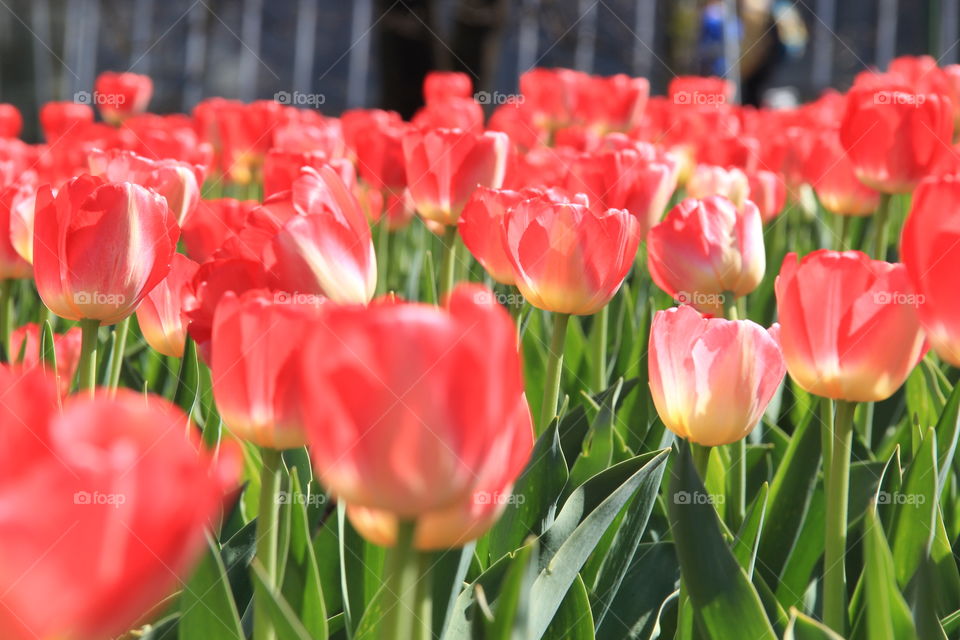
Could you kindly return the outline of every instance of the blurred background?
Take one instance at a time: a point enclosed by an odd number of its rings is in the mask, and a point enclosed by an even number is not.
[[[959,0],[446,0],[0,0],[0,101],[15,103],[24,113],[26,140],[37,141],[36,107],[49,100],[68,100],[92,88],[95,75],[104,70],[127,70],[151,75],[155,84],[152,112],[188,111],[202,98],[215,95],[245,100],[278,98],[334,115],[348,107],[383,106],[409,116],[420,104],[420,81],[428,69],[454,69],[472,74],[477,91],[487,91],[491,107],[516,91],[518,74],[534,66],[563,66],[606,75],[622,72],[649,77],[654,92],[662,92],[671,77],[692,73],[726,75],[741,82],[741,98],[747,103],[780,105],[817,96],[825,87],[847,88],[855,74],[872,66],[883,67],[894,55],[931,54],[943,64],[958,62]]]

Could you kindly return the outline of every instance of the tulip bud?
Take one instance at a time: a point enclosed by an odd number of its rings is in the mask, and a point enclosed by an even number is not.
[[[691,304],[703,313],[722,315],[724,293],[731,293],[736,297],[747,295],[757,287],[765,273],[765,258],[761,217],[756,205],[748,201],[739,209],[728,199],[715,195],[704,200],[686,199],[669,212],[664,221],[652,228],[648,236],[648,266],[653,282],[681,303]]]
[[[183,356],[189,321],[184,309],[194,307],[193,280],[200,265],[181,254],[174,254],[169,273],[143,300],[137,311],[137,320],[145,340],[153,349],[165,355],[178,358]]]
[[[596,313],[608,303],[622,284],[633,262],[640,240],[640,225],[636,217],[625,210],[613,209],[600,213],[590,208],[581,194],[576,202],[557,202],[555,197],[545,194],[521,202],[507,211],[503,219],[502,236],[503,247],[512,267],[517,287],[529,303],[541,309],[566,314],[588,315]]]
[[[53,344],[57,367],[58,386],[62,395],[66,395],[69,391],[80,360],[82,335],[80,327],[74,327],[62,334],[53,334]],[[23,358],[19,364],[25,369],[31,369],[41,364],[40,357],[40,326],[35,323],[28,323],[14,330],[10,336],[10,351],[12,359],[17,359],[22,352]]]
[[[37,289],[46,306],[57,315],[71,320],[94,319],[105,325],[119,322],[134,312],[143,297],[167,275],[179,234],[179,228],[164,198],[138,185],[127,183],[108,183],[99,177],[81,176],[65,184],[54,199],[49,187],[41,188],[37,198],[34,240],[34,272]]]
[[[690,197],[702,200],[712,196],[722,196],[730,200],[739,208],[750,196],[750,185],[746,174],[741,170],[734,167],[727,169],[718,166],[698,165],[686,185],[687,192]]]
[[[781,325],[780,342],[788,370],[792,378],[808,392],[824,397],[855,402],[871,402],[885,400],[901,386],[923,353],[924,338],[916,313],[916,297],[910,285],[906,266],[871,259],[862,252],[819,250],[799,259],[794,252],[786,255],[775,285],[779,320]]]
[[[773,333],[748,320],[730,321],[720,318],[705,319],[691,307],[686,305],[657,312],[651,326],[649,342],[649,376],[651,393],[657,410],[665,426],[678,436],[707,447],[733,443],[745,437],[757,424],[784,376],[785,366],[782,354]]]
[[[105,72],[100,74],[96,80],[95,87],[96,103],[105,122],[114,123],[122,122],[126,117],[145,112],[152,95],[153,89],[153,83],[149,76],[127,72],[121,73]]]
[[[873,214],[880,206],[880,193],[861,182],[856,173],[847,151],[841,146],[838,134],[834,131],[825,131],[817,135],[810,154],[804,163],[803,170],[806,179],[813,188],[822,205],[827,211],[839,215],[864,216]]]

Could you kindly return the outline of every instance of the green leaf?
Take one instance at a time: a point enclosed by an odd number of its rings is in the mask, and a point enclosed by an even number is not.
[[[733,547],[734,555],[740,565],[746,572],[748,577],[752,579],[760,537],[763,529],[766,510],[768,491],[768,484],[763,482],[759,493],[750,508],[738,533]]]
[[[534,604],[529,601],[530,588],[537,574],[538,543],[534,540],[517,551],[509,565],[493,607],[493,620],[486,623],[484,638],[488,640],[510,640],[514,638],[526,638],[531,609]]]
[[[469,542],[462,548],[450,549],[433,553],[429,563],[433,594],[433,629],[445,629],[449,622],[457,599],[463,589],[464,580],[476,547],[476,542]]]
[[[582,579],[577,575],[548,627],[542,636],[532,636],[551,640],[555,638],[562,638],[566,640],[594,640],[594,624],[587,592]]]
[[[792,608],[790,612],[790,620],[784,635],[784,640],[843,640],[842,637],[821,623],[799,612],[796,608]]]
[[[939,492],[942,492],[952,465],[960,433],[960,384],[956,384],[953,389],[936,425],[936,429],[938,445]]]
[[[868,508],[864,522],[864,568],[861,580],[865,586],[867,636],[872,640],[917,640],[917,634],[912,624],[910,611],[897,586],[893,557],[881,527],[875,508]]]
[[[516,481],[513,491],[515,496],[523,496],[523,500],[515,500],[508,503],[501,517],[489,533],[489,558],[491,562],[520,547],[529,535],[538,536],[551,525],[557,506],[557,501],[567,481],[568,473],[559,438],[558,424],[556,419],[537,440],[526,468]]]
[[[299,479],[298,466],[291,466],[290,473],[289,499],[280,507],[289,512],[289,543],[283,576],[281,592],[284,598],[293,608],[304,628],[313,639],[326,640],[329,635],[327,624],[327,614],[317,561],[311,539],[306,506],[311,496],[302,491]]]
[[[675,583],[679,570],[673,544],[669,542],[658,542],[640,544],[607,614],[598,624],[597,636],[601,638],[620,639],[646,639],[650,637],[662,604],[676,589]]]
[[[896,495],[887,497],[893,500],[894,507],[891,539],[896,578],[902,589],[906,587],[923,558],[928,555],[933,538],[935,528],[937,499],[937,453],[935,432],[932,427],[927,430],[924,440],[906,474],[902,491]]]
[[[711,638],[728,638],[775,639],[776,635],[766,615],[760,597],[724,540],[721,523],[710,501],[699,498],[708,495],[695,469],[687,446],[683,443],[674,464],[670,486],[670,499],[667,506],[684,583],[690,602]]]
[[[266,602],[277,640],[314,640],[300,622],[287,601],[273,588],[269,585],[269,581],[259,561],[255,559],[251,566],[253,576],[258,592],[267,595]]]
[[[200,377],[198,357],[195,343],[191,338],[187,337],[183,356],[180,362],[180,367],[177,377],[177,382],[172,401],[190,415],[194,414],[194,408],[198,405]]]
[[[628,501],[635,496],[643,503],[637,507],[640,512],[652,510],[664,470],[669,451],[663,450],[652,454],[642,455],[614,466],[593,477],[572,493],[566,502],[553,525],[541,538],[542,548],[540,559],[541,571],[531,589],[531,600],[537,604],[531,620],[531,638],[541,638],[579,571],[610,525]]]
[[[193,574],[180,595],[180,616],[178,631],[180,640],[208,640],[212,638],[227,640],[245,640],[237,609],[220,555],[212,538],[207,536],[207,544],[205,552]]]

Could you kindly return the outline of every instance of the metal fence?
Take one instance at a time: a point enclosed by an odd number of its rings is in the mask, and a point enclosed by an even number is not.
[[[70,99],[77,91],[89,90],[97,73],[105,69],[129,70],[152,75],[156,89],[151,108],[161,112],[190,110],[204,96],[217,95],[242,99],[269,98],[282,91],[322,95],[322,111],[334,113],[350,106],[367,106],[382,103],[382,57],[377,40],[387,10],[403,11],[411,0],[13,0],[0,0],[0,100],[16,103],[24,111],[28,137],[35,136],[36,106],[51,99]],[[496,36],[493,69],[480,88],[491,91],[514,92],[518,75],[532,66],[568,66],[599,73],[625,72],[650,77],[655,89],[662,89],[671,76],[693,71],[683,45],[697,27],[694,17],[703,0],[487,0],[430,0],[429,24],[412,10],[407,17],[417,29],[427,29],[440,53],[452,51],[450,22],[457,11],[472,10],[471,5],[500,4],[504,15]],[[792,4],[802,14],[811,36],[806,53],[779,66],[772,82],[795,87],[807,98],[827,86],[845,86],[857,72],[871,65],[881,66],[895,55],[930,53],[947,63],[957,61],[960,0],[797,0]]]

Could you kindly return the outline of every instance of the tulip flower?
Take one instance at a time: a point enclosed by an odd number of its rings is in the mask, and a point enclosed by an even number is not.
[[[272,149],[266,154],[263,166],[263,197],[267,198],[278,193],[290,190],[294,181],[299,177],[302,167],[310,167],[314,169],[319,169],[330,161],[326,153],[318,152],[286,151],[278,149]]]
[[[394,544],[398,521],[415,521],[415,543],[421,549],[459,546],[483,534],[505,505],[483,497],[510,495],[511,486],[528,459],[532,445],[531,420],[524,393],[515,329],[506,311],[495,303],[491,292],[480,287],[463,285],[452,293],[445,309],[423,304],[382,302],[365,309],[354,307],[326,308],[321,321],[296,348],[301,361],[302,408],[316,470],[325,486],[348,505],[348,513],[358,530],[380,544]]]
[[[178,358],[183,356],[189,320],[186,316],[185,308],[193,308],[193,280],[199,267],[197,263],[182,254],[173,254],[170,270],[166,277],[146,295],[136,313],[138,322],[144,338],[153,349],[162,354]]]
[[[153,92],[153,82],[148,76],[127,72],[122,73],[104,72],[97,77],[95,85],[95,102],[99,109],[102,117],[107,122],[115,124],[122,122],[125,118],[145,111]]]
[[[813,188],[823,207],[828,211],[837,215],[854,216],[865,216],[874,213],[880,205],[880,193],[869,187],[858,179],[852,163],[847,153],[840,143],[838,133],[828,129],[817,135],[810,154],[803,166],[803,174]]]
[[[0,387],[9,391],[0,405],[0,424],[4,425],[0,458],[0,566],[0,636],[8,640],[33,640],[37,638],[69,638],[77,640],[97,640],[121,636],[138,622],[143,622],[183,583],[205,546],[204,531],[221,512],[225,494],[234,488],[243,461],[235,447],[222,446],[216,460],[183,436],[189,419],[178,408],[159,398],[121,389],[115,397],[70,396],[58,411],[56,384],[38,368],[25,372],[0,370]]]
[[[948,151],[953,132],[953,112],[949,97],[934,93],[916,93],[908,86],[893,82],[873,81],[854,86],[847,95],[847,106],[840,125],[840,140],[847,152],[859,179],[872,188],[885,193],[904,193],[912,191]]]
[[[450,97],[441,101],[429,102],[415,113],[411,120],[411,124],[418,129],[425,130],[441,128],[454,129],[477,134],[482,134],[484,129],[484,115],[482,106],[472,98]],[[481,93],[478,97],[486,100],[486,94]]]
[[[871,259],[859,251],[839,252],[820,249],[799,260],[793,252],[785,257],[775,288],[781,327],[780,340],[790,375],[804,390],[822,397],[855,402],[881,401],[892,395],[902,384],[922,354],[924,338],[917,316],[917,297],[911,287],[905,266]]]
[[[735,167],[727,169],[718,166],[698,165],[686,185],[687,194],[691,197],[702,200],[712,196],[722,196],[733,202],[738,208],[751,196],[749,179],[743,171]]]
[[[282,293],[274,294],[264,290],[250,290],[238,297],[231,292],[225,295],[216,308],[212,335],[211,364],[214,397],[225,424],[234,435],[263,447],[282,449],[305,446],[306,442],[302,423],[295,403],[297,359],[306,336],[307,320],[314,309],[299,302],[303,296],[293,298]]]
[[[17,138],[21,133],[23,121],[19,110],[15,105],[4,103],[0,103],[0,137],[5,138]]]
[[[39,116],[45,139],[49,143],[55,142],[62,136],[69,133],[74,129],[93,122],[94,118],[94,111],[89,105],[72,102],[48,102],[41,107]]]
[[[648,266],[653,282],[681,303],[691,304],[703,313],[722,316],[724,305],[755,290],[765,273],[765,258],[761,217],[757,206],[747,200],[739,210],[729,199],[717,195],[701,200],[687,198],[668,213],[664,221],[652,228],[647,238]]]
[[[243,227],[251,211],[261,203],[251,200],[242,201],[231,198],[221,198],[223,199],[201,200],[197,209],[187,220],[182,229],[182,239],[186,254],[196,262],[203,263],[210,259],[219,248],[230,238],[235,237]]]
[[[779,215],[785,206],[787,193],[786,184],[782,176],[776,172],[764,170],[759,170],[748,174],[750,200],[758,207],[763,223],[768,223]]]
[[[32,265],[33,261],[33,241],[35,210],[37,186],[28,182],[23,182],[16,185],[12,185],[0,192],[0,218],[9,212],[10,243],[15,252],[26,262]]]
[[[78,367],[81,351],[81,331],[77,326],[62,334],[53,334],[53,348],[56,361],[56,378],[61,394],[65,395],[69,392],[72,381]],[[10,342],[11,360],[16,361],[22,352],[23,356],[19,363],[24,369],[33,368],[41,364],[40,343],[40,326],[35,323],[28,323],[14,330],[10,336]]]
[[[82,176],[67,183],[54,198],[49,187],[41,188],[37,197],[34,237],[34,271],[38,291],[45,304],[57,315],[72,320],[95,320],[104,325],[116,323],[134,312],[141,299],[166,276],[179,234],[179,228],[164,198],[138,185],[127,183],[109,183],[99,177]]]
[[[942,359],[955,366],[960,366],[960,305],[955,286],[955,279],[960,267],[960,225],[956,215],[957,208],[960,204],[960,176],[948,175],[924,180],[914,192],[911,209],[903,229],[901,252],[917,301],[916,309],[930,345]]]
[[[781,330],[780,341],[787,368],[794,381],[809,392],[825,398],[827,420],[825,424],[825,492],[829,497],[825,527],[824,596],[824,622],[839,633],[845,632],[847,596],[843,560],[846,549],[848,486],[855,403],[885,400],[901,386],[923,353],[925,339],[917,317],[917,301],[905,266],[872,259],[858,251],[839,252],[820,249],[799,260],[794,252],[787,255],[775,284]],[[831,399],[838,400],[835,420]]]
[[[30,262],[21,255],[13,241],[17,239],[17,244],[22,244],[20,241],[23,235],[22,225],[15,209],[23,204],[33,190],[29,185],[14,185],[0,188],[0,282],[16,279],[29,278],[33,272]]]
[[[649,375],[651,394],[664,425],[677,435],[700,445],[717,446],[740,441],[755,427],[784,376],[785,364],[774,333],[748,320],[731,321],[720,318],[705,319],[689,305],[657,311],[651,327],[649,342]]]
[[[376,261],[369,226],[357,200],[332,168],[325,165],[318,172],[305,167],[289,196],[277,196],[277,203],[292,207],[297,213],[288,219],[264,251],[264,262],[274,277],[276,288],[293,293],[322,295],[340,303],[367,303],[374,294],[377,276]]]
[[[423,84],[423,93],[426,104],[445,101],[450,98],[471,98],[473,93],[473,82],[469,75],[461,72],[432,71],[426,74]]]

